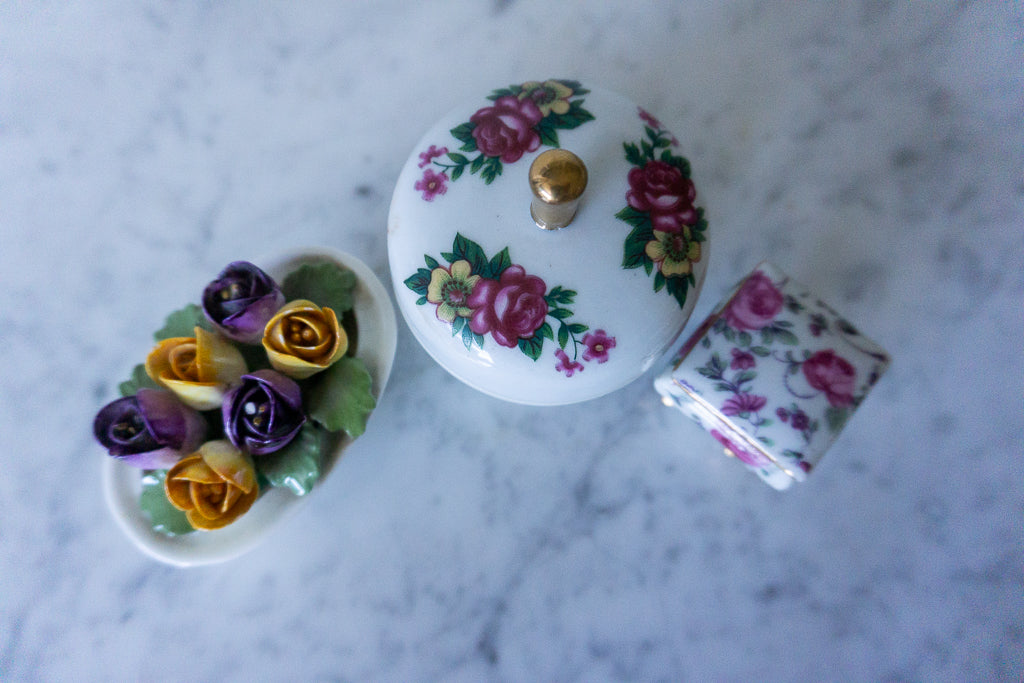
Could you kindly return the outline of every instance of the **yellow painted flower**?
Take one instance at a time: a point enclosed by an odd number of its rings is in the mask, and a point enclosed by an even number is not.
[[[341,358],[348,349],[348,336],[331,308],[322,308],[310,301],[300,299],[288,303],[271,318],[264,331],[263,344],[273,368],[294,379],[303,379],[325,369]]]
[[[552,80],[548,80],[543,83],[534,81],[522,83],[522,90],[518,96],[520,100],[530,98],[537,106],[544,117],[551,113],[558,114],[566,114],[570,108],[569,98],[573,95],[573,90],[559,82]]]
[[[682,226],[682,230],[678,232],[653,231],[655,239],[647,243],[645,247],[645,253],[653,261],[658,264],[659,269],[663,276],[667,277],[687,275],[692,271],[692,263],[699,261],[701,257],[701,247],[700,243],[692,239],[692,232],[688,226]]]
[[[197,452],[183,458],[168,471],[165,480],[165,493],[169,502],[175,507],[185,512],[189,522],[196,530],[212,530],[221,528],[233,522],[249,510],[259,493],[259,489],[254,465],[250,456],[235,447],[227,440],[207,441]]]
[[[247,366],[239,350],[229,341],[217,334],[195,326],[195,337],[177,337],[166,339],[158,343],[146,358],[145,369],[151,379],[174,393],[184,404],[201,411],[220,407],[227,390],[238,383],[241,376],[247,372]]]
[[[448,268],[440,267],[434,268],[431,274],[431,280],[427,290],[427,301],[438,305],[436,314],[439,319],[449,323],[453,323],[456,317],[469,318],[474,311],[468,307],[467,302],[481,276],[471,274],[471,266],[467,260],[457,260]]]

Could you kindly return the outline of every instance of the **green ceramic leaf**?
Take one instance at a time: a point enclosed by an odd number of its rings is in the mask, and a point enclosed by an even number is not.
[[[321,466],[327,443],[327,433],[315,423],[307,422],[297,436],[284,448],[273,453],[254,458],[256,469],[265,479],[270,486],[287,488],[299,497],[310,492],[320,477]]]
[[[140,388],[149,388],[156,389],[160,387],[146,373],[144,365],[138,364],[134,368],[130,379],[119,384],[119,391],[122,397],[134,396]]]
[[[360,436],[365,430],[367,421],[376,404],[375,400],[371,392],[372,379],[364,364],[358,359],[346,356],[341,359],[322,372],[319,381],[310,390],[307,403],[309,416],[330,431],[343,430],[353,438]]]
[[[149,519],[152,529],[158,533],[168,536],[176,536],[190,533],[194,531],[184,512],[176,508],[168,501],[164,490],[165,470],[146,472],[142,478],[142,489],[140,497],[140,507]]]
[[[329,307],[339,316],[353,307],[356,278],[353,272],[329,262],[305,264],[289,274],[282,283],[282,289],[287,300],[304,299],[312,301],[320,307]]]
[[[507,246],[490,260],[488,269],[490,278],[498,278],[512,263]]]
[[[420,268],[411,276],[404,280],[404,284],[410,289],[417,294],[426,295],[431,279],[431,271],[424,268]]]
[[[460,125],[454,128],[450,131],[454,138],[466,144],[461,148],[465,151],[474,151],[476,148],[476,143],[472,133],[476,126],[474,123],[468,122]]]
[[[453,152],[449,152],[447,156],[448,156],[450,160],[459,165],[465,165],[469,163],[469,159],[465,155],[458,153]]]
[[[194,304],[189,304],[184,307],[169,314],[165,321],[164,327],[154,333],[154,338],[158,341],[176,337],[195,337],[194,327],[198,326],[208,330],[213,330],[199,306]]]

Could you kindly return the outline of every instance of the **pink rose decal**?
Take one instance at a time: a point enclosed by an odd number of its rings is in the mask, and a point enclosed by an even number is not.
[[[730,326],[738,330],[758,330],[770,324],[783,307],[784,295],[767,276],[759,270],[749,277],[724,310],[723,315]]]
[[[697,222],[697,213],[693,203],[696,197],[696,190],[692,180],[684,177],[681,170],[677,167],[659,160],[649,161],[642,167],[631,169],[627,176],[630,188],[626,195],[628,205],[638,211],[648,212],[654,230],[671,233],[681,233],[684,226],[692,225]]]
[[[738,348],[734,348],[731,350],[732,360],[730,363],[730,368],[736,370],[743,370],[755,367],[756,363],[756,359],[751,353],[743,351]]]
[[[521,266],[511,265],[503,271],[499,280],[483,279],[478,282],[467,302],[468,307],[475,309],[469,324],[473,333],[481,335],[490,333],[497,343],[510,348],[516,346],[520,338],[530,338],[543,323],[548,311],[548,304],[544,298],[547,287],[541,278],[527,274]]]
[[[831,348],[815,353],[802,363],[803,373],[809,385],[814,388],[825,393],[829,404],[835,407],[844,407],[852,404],[856,373],[855,369],[847,360],[837,355]]]
[[[769,465],[772,461],[765,454],[759,451],[750,452],[738,446],[731,440],[717,430],[713,429],[709,433],[727,449],[740,460],[748,465],[760,468]]]
[[[539,360],[545,349],[555,345],[555,370],[571,377],[585,368],[584,362],[606,363],[617,340],[602,329],[591,331],[589,326],[573,319],[576,291],[559,285],[548,291],[543,278],[528,274],[521,265],[514,265],[507,246],[490,258],[479,244],[457,232],[450,251],[441,254],[447,265],[430,255],[424,254],[424,265],[405,279],[404,284],[418,296],[416,305],[435,305],[437,321],[451,327],[452,334],[469,352],[474,347],[485,348],[487,334],[498,345],[513,349],[534,361]]]
[[[540,137],[533,127],[544,117],[533,99],[519,99],[513,96],[505,96],[497,99],[493,106],[482,108],[470,117],[470,122],[475,124],[472,134],[478,148],[487,157],[499,157],[503,163],[512,163],[520,159],[524,153],[534,151],[540,147]]]

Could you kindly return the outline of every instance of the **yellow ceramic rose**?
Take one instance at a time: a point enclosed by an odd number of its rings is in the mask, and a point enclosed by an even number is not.
[[[348,349],[348,337],[331,308],[322,308],[310,301],[299,299],[286,304],[267,324],[263,338],[263,344],[273,368],[294,379],[303,379],[325,369],[341,358]]]
[[[227,389],[238,383],[240,378],[247,370],[245,361],[239,350],[227,340],[216,334],[195,326],[195,337],[176,337],[163,340],[151,351],[146,360],[145,369],[150,378],[174,393],[183,403],[197,410],[204,411],[220,407]]]
[[[226,439],[206,442],[197,452],[185,457],[168,471],[165,481],[165,492],[168,500],[175,507],[185,512],[189,522],[195,529],[204,530],[219,529],[233,522],[249,510],[259,493],[256,473],[251,457],[235,447]]]

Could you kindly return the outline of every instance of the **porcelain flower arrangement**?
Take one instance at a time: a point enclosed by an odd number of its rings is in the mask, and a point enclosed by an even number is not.
[[[156,345],[120,387],[122,397],[101,408],[94,421],[94,436],[119,463],[141,469],[142,486],[139,504],[156,532],[170,536],[221,529],[245,515],[264,491],[282,486],[298,496],[307,494],[319,479],[324,459],[340,435],[360,436],[376,403],[369,370],[355,354],[357,332],[353,303],[356,276],[334,262],[304,263],[288,273],[280,284],[254,264],[242,261],[229,264],[202,292],[201,305],[191,304],[170,314],[163,328],[155,333]]]

